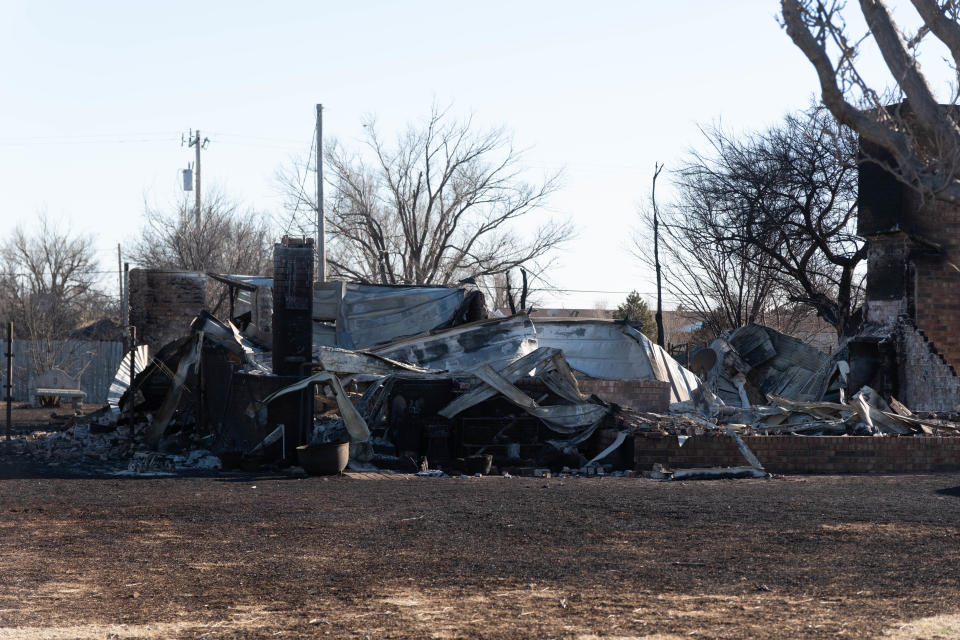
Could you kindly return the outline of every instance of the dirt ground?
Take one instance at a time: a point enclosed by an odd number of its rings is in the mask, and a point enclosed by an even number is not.
[[[51,430],[56,430],[71,424],[77,413],[68,403],[62,403],[49,407],[34,407],[27,403],[14,403],[11,412],[11,433],[15,435],[19,433],[28,433],[40,428]],[[82,416],[101,410],[105,405],[93,403],[84,403],[79,411]],[[6,425],[6,403],[0,401],[0,435],[5,435]]]
[[[577,638],[960,638],[960,474],[802,477],[678,483],[626,478],[293,478],[281,475],[220,475],[208,477],[136,478],[49,477],[49,471],[8,459],[0,465],[0,638]]]

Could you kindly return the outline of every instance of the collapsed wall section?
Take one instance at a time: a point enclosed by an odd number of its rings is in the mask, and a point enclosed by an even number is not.
[[[189,333],[191,321],[206,307],[207,276],[203,273],[155,270],[135,268],[129,272],[129,322],[136,327],[138,343],[159,347]]]
[[[934,346],[921,331],[907,322],[900,322],[896,331],[900,386],[898,399],[913,410],[922,411],[956,411],[960,402],[960,379],[952,366],[947,363]]]
[[[858,234],[868,240],[868,256],[864,328],[854,341],[857,348],[851,347],[851,368],[855,371],[854,379],[881,379],[889,381],[888,388],[876,384],[870,385],[884,393],[890,393],[915,410],[952,411],[960,404],[960,379],[955,375],[960,366],[960,328],[956,320],[960,313],[960,232],[960,206],[930,198],[923,198],[915,191],[898,180],[886,167],[894,165],[888,154],[861,139],[858,204]]]

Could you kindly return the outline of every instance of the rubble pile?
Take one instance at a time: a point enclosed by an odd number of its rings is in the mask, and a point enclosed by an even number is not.
[[[471,289],[356,287],[328,283],[315,288],[313,326],[290,324],[284,338],[299,360],[294,367],[267,347],[270,327],[275,331],[279,320],[253,319],[254,306],[225,323],[202,311],[192,322],[189,333],[161,347],[152,357],[141,347],[120,365],[107,408],[59,432],[38,433],[18,443],[24,455],[49,463],[98,465],[140,473],[272,464],[295,465],[303,447],[349,443],[349,468],[356,470],[388,469],[437,476],[454,474],[561,475],[634,475],[633,441],[659,435],[683,440],[709,434],[735,442],[747,466],[724,469],[643,469],[663,479],[703,477],[766,477],[766,472],[740,436],[957,436],[960,426],[949,419],[915,415],[894,399],[865,386],[849,397],[850,371],[843,348],[830,355],[768,328],[752,324],[726,334],[693,357],[692,369],[685,368],[628,322],[597,320],[532,321],[526,313],[490,319],[480,312],[480,293]],[[220,276],[222,282],[264,301],[270,280]],[[646,406],[637,381],[648,381],[660,399],[656,409]]]
[[[104,472],[117,472],[125,469],[134,472],[204,470],[217,470],[222,466],[219,458],[204,448],[204,440],[187,431],[179,431],[164,440],[158,450],[147,443],[150,422],[146,419],[131,426],[119,423],[119,416],[108,408],[75,420],[62,431],[38,431],[11,440],[12,452],[49,465],[93,469]]]
[[[720,424],[716,418],[709,420],[697,414],[690,413],[662,414],[636,411],[620,408],[613,416],[610,423],[611,427],[633,434],[640,433],[658,433],[667,435],[688,436],[701,435],[718,429]]]

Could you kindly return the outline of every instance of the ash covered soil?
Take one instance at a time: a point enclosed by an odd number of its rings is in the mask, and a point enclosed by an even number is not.
[[[679,483],[625,478],[294,478],[260,475],[126,479],[51,477],[36,467],[7,460],[0,473],[0,638],[13,638],[657,638],[946,638],[960,635],[960,474],[804,477]]]

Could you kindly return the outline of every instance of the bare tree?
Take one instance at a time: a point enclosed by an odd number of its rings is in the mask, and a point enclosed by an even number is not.
[[[102,312],[103,294],[97,288],[97,264],[93,238],[89,236],[75,235],[51,222],[46,213],[40,213],[33,232],[17,226],[10,238],[0,246],[0,305],[8,322],[13,320],[17,337],[33,340],[49,340],[65,338],[69,332],[92,318],[98,311]]]
[[[749,242],[736,240],[712,199],[705,199],[695,180],[684,180],[683,170],[674,171],[677,190],[675,198],[669,204],[640,208],[641,225],[634,235],[632,252],[650,269],[656,269],[657,259],[653,251],[656,238],[664,288],[679,308],[694,316],[703,323],[703,333],[714,336],[754,321],[762,321],[765,309],[774,303],[777,292],[776,282],[770,269],[770,258]]]
[[[710,146],[710,154],[695,153],[678,174],[685,216],[716,231],[715,244],[705,251],[760,257],[759,264],[790,302],[807,305],[842,335],[854,333],[858,326],[850,321],[861,294],[859,267],[866,257],[866,246],[855,234],[857,203],[856,135],[821,108],[812,108],[809,112],[787,116],[782,124],[761,133],[735,137],[718,128],[705,132]]]
[[[540,306],[543,294],[554,289],[553,285],[543,277],[542,273],[536,275],[523,268],[506,271],[476,280],[476,284],[483,294],[488,309],[492,311],[497,310],[502,312],[516,313],[522,311],[530,311]],[[540,283],[531,282],[535,277]]]
[[[873,160],[881,163],[902,181],[924,195],[960,204],[960,114],[956,107],[960,82],[952,87],[949,106],[940,104],[920,67],[919,59],[926,42],[947,47],[953,80],[957,80],[960,67],[960,4],[954,0],[910,0],[923,25],[914,33],[909,35],[896,23],[884,0],[859,0],[859,10],[866,24],[866,33],[851,33],[844,0],[781,0],[782,20],[788,34],[816,69],[821,87],[823,103],[839,122],[851,128],[873,147],[882,150]],[[864,46],[871,42],[877,46],[894,84],[886,88],[869,86],[857,66]]]
[[[207,190],[201,209],[201,220],[198,227],[192,203],[184,199],[166,211],[145,203],[144,227],[132,250],[132,260],[144,268],[237,274],[268,275],[272,272],[272,248],[274,235],[264,215],[249,209],[243,209],[239,203],[227,197],[219,189]],[[216,314],[224,304],[226,294],[219,285],[210,285],[214,288],[209,293],[211,311]]]
[[[480,131],[471,120],[457,121],[448,112],[434,107],[423,125],[412,125],[391,145],[384,141],[371,118],[365,124],[365,153],[354,154],[335,144],[327,145],[325,172],[332,191],[326,211],[328,265],[334,276],[367,283],[392,284],[451,284],[465,278],[486,278],[523,265],[537,275],[549,264],[551,252],[573,234],[569,222],[552,220],[524,238],[512,224],[543,206],[560,182],[557,174],[533,184],[524,178],[523,156],[503,129]],[[317,203],[305,192],[303,168],[294,167],[277,174],[295,216],[305,214],[299,221],[305,230],[316,229],[312,217]]]
[[[762,321],[764,311],[774,300],[776,283],[769,268],[770,259],[750,243],[732,241],[726,224],[717,213],[711,201],[703,201],[693,184],[684,184],[681,180],[676,201],[666,206],[658,207],[659,239],[659,255],[664,288],[680,308],[697,317],[704,324],[704,333],[715,336],[726,330],[742,326],[752,321]],[[651,269],[656,267],[653,253],[654,213],[652,208],[641,209],[641,226],[633,240],[633,253]]]

